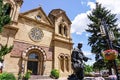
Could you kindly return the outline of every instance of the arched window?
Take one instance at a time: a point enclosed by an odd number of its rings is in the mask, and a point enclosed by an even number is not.
[[[32,53],[27,57],[30,59],[38,59],[38,55],[34,53]]]
[[[65,65],[66,71],[70,72],[69,71],[69,59],[68,55],[66,56],[65,57]]]
[[[64,28],[64,35],[67,36],[67,29],[65,25]]]
[[[62,24],[60,24],[58,30],[59,28],[58,32],[59,30],[59,34],[62,34]]]
[[[63,73],[64,71],[64,54],[62,53],[57,57],[59,58],[60,68]]]
[[[67,54],[61,53],[58,58],[59,58],[60,66],[60,68],[62,72],[66,71],[69,72],[70,70],[70,56]]]
[[[37,20],[41,20],[41,16],[39,15],[37,15],[36,18]]]
[[[11,4],[7,3],[4,5],[4,11],[5,15],[10,15],[11,9]]]
[[[61,60],[60,58],[60,67],[63,72],[64,72],[64,56],[60,56]]]

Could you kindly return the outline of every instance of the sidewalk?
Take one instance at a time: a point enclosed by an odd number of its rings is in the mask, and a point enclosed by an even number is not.
[[[67,80],[67,78],[60,78],[58,79],[28,79],[31,80]]]
[[[46,76],[41,76],[37,75],[36,77],[36,75],[32,75],[30,79],[28,80],[67,80],[67,77],[61,77],[58,79],[53,79],[49,76],[48,75]]]

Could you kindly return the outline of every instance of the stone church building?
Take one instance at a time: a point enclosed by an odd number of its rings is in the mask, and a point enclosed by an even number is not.
[[[3,0],[4,2],[4,4],[9,4],[8,14],[10,15],[11,19],[11,23],[4,26],[3,32],[1,33],[0,34],[0,44],[3,45],[8,44],[8,46],[14,45],[14,46],[11,52],[3,57],[4,59],[4,63],[3,61],[4,66],[3,68],[3,72],[11,72],[15,74],[16,75],[21,72],[24,73],[28,70],[31,70],[33,75],[50,75],[51,70],[54,69],[58,69],[60,72],[60,76],[63,77],[68,75],[71,74],[72,70],[71,69],[71,54],[73,46],[73,45],[70,32],[71,26],[71,22],[64,10],[60,9],[54,9],[50,11],[49,15],[47,15],[41,7],[36,8],[23,13],[20,13],[20,9],[22,5],[23,1],[21,0]]]

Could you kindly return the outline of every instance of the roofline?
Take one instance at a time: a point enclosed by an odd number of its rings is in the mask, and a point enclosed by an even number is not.
[[[62,14],[65,14],[65,16],[70,23],[71,24],[73,23],[71,21],[66,14],[66,12],[64,10],[62,13],[56,16],[50,13],[48,14],[51,15],[52,15],[56,17]]]
[[[28,20],[33,21],[37,23],[44,24],[42,25],[50,26],[50,28],[54,28],[54,26],[52,25],[47,24],[33,19],[28,17],[21,14],[20,13],[19,18],[23,18]]]
[[[42,7],[39,7],[31,10],[25,11],[27,12],[19,13],[23,15],[24,15],[28,13],[33,12],[40,9],[40,11],[41,9],[46,18],[50,23],[52,26],[53,24],[49,18],[43,10]]]

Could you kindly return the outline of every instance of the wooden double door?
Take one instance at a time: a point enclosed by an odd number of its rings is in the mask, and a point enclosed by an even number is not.
[[[44,64],[42,57],[44,56],[40,55],[36,54],[38,53],[30,53],[28,56],[27,66],[27,70],[31,70],[32,71],[32,75],[42,75],[44,71],[43,66],[43,62]]]

